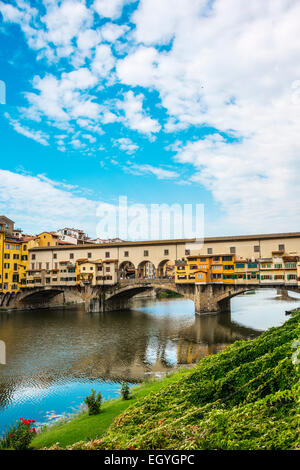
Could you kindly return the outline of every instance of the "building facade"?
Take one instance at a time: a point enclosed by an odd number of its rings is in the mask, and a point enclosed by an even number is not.
[[[273,257],[281,256],[285,267],[284,272],[292,285],[297,281],[297,264],[295,269],[294,259],[300,256],[300,233],[287,233],[285,234],[276,234],[228,237],[206,238],[201,246],[193,244],[194,240],[167,240],[136,242],[104,243],[100,245],[71,245],[39,246],[30,249],[29,271],[37,273],[43,271],[56,272],[61,269],[61,265],[66,263],[67,269],[76,269],[79,260],[86,260],[92,263],[115,260],[119,278],[134,277],[160,277],[162,273],[166,273],[166,264],[176,262],[176,282],[180,282],[249,283],[250,280],[254,284],[260,282],[260,263],[265,267],[271,257],[273,266],[281,263],[273,261]],[[262,276],[269,276],[267,269]],[[276,276],[283,275],[279,271]]]

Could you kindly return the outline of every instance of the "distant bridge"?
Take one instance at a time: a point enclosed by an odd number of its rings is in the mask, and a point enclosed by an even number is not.
[[[176,284],[173,280],[151,279],[133,279],[129,280],[120,280],[117,284],[110,286],[93,286],[88,284],[83,286],[27,287],[16,293],[0,294],[0,310],[23,310],[27,309],[56,307],[74,304],[84,303],[86,312],[101,312],[119,310],[130,308],[130,300],[136,295],[153,289],[173,291],[194,302],[196,313],[215,313],[230,310],[230,298],[251,290],[276,288],[286,292],[291,291],[300,293],[300,288],[296,286],[287,286],[275,284],[260,285],[256,284],[235,285],[231,284]]]

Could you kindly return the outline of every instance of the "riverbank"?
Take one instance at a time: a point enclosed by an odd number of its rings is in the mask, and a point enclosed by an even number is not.
[[[160,381],[142,385],[134,391],[134,397],[131,401],[114,400],[105,404],[102,413],[95,417],[82,416],[37,436],[33,443],[34,448],[48,447],[63,448],[76,441],[71,447],[75,449],[248,449],[292,449],[299,448],[298,424],[299,404],[299,367],[296,363],[293,346],[300,335],[299,321],[300,315],[299,310],[282,326],[270,329],[254,340],[236,342],[218,354],[204,358],[192,369],[183,370]]]
[[[182,368],[182,370],[165,375],[163,379],[151,379],[141,384],[137,385],[132,388],[132,399],[128,400],[123,400],[119,398],[106,401],[101,405],[101,414],[90,417],[86,411],[82,412],[66,422],[59,422],[38,433],[32,444],[32,448],[39,449],[51,446],[57,443],[63,448],[82,440],[86,440],[100,438],[116,417],[122,413],[130,406],[134,405],[138,400],[142,400],[147,395],[152,392],[155,393],[165,386],[176,382],[180,377],[182,378],[189,373],[189,369]]]

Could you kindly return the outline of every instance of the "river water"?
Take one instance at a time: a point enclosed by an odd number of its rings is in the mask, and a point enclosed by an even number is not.
[[[146,299],[133,300],[132,309],[104,314],[86,314],[82,307],[63,309],[0,313],[0,339],[6,344],[6,365],[0,365],[0,433],[20,417],[36,420],[38,424],[50,423],[62,416],[66,416],[77,411],[92,388],[100,391],[105,399],[118,397],[121,380],[136,383],[148,377],[161,375],[175,367],[195,363],[205,356],[219,351],[236,340],[254,338],[269,327],[280,325],[287,319],[285,311],[300,306],[300,296],[293,293],[293,298],[284,298],[278,295],[275,290],[258,290],[255,294],[241,295],[231,300],[231,312],[217,315],[195,315],[193,302],[183,299],[160,300]]]

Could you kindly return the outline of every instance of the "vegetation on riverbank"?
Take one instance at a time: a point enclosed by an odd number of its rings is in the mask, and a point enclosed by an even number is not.
[[[147,382],[136,386],[132,389],[133,395],[131,399],[127,400],[123,400],[119,398],[104,402],[101,407],[101,411],[99,415],[89,416],[87,412],[83,412],[76,416],[70,421],[58,423],[52,426],[48,429],[37,434],[32,444],[33,449],[39,449],[51,446],[57,443],[63,448],[76,442],[82,440],[96,439],[100,437],[112,423],[115,418],[127,408],[143,398],[150,392],[156,393],[167,384],[172,384],[176,379],[178,374],[174,375],[166,376],[163,381],[151,379]],[[178,373],[182,378],[189,372],[189,370],[183,370]]]
[[[157,383],[157,389],[148,390],[141,396],[135,398],[127,409],[123,410],[100,438],[75,444],[70,448],[77,449],[183,449],[187,450],[202,449],[299,449],[299,369],[293,348],[300,332],[299,322],[300,314],[298,310],[282,327],[272,328],[256,339],[249,341],[238,341],[216,355],[207,357],[199,362],[195,368],[178,373]],[[63,447],[62,443],[55,448]],[[101,413],[98,417],[100,425]]]
[[[157,297],[162,299],[165,298],[178,298],[183,297],[182,295],[176,292],[168,290],[161,290],[157,292]]]

